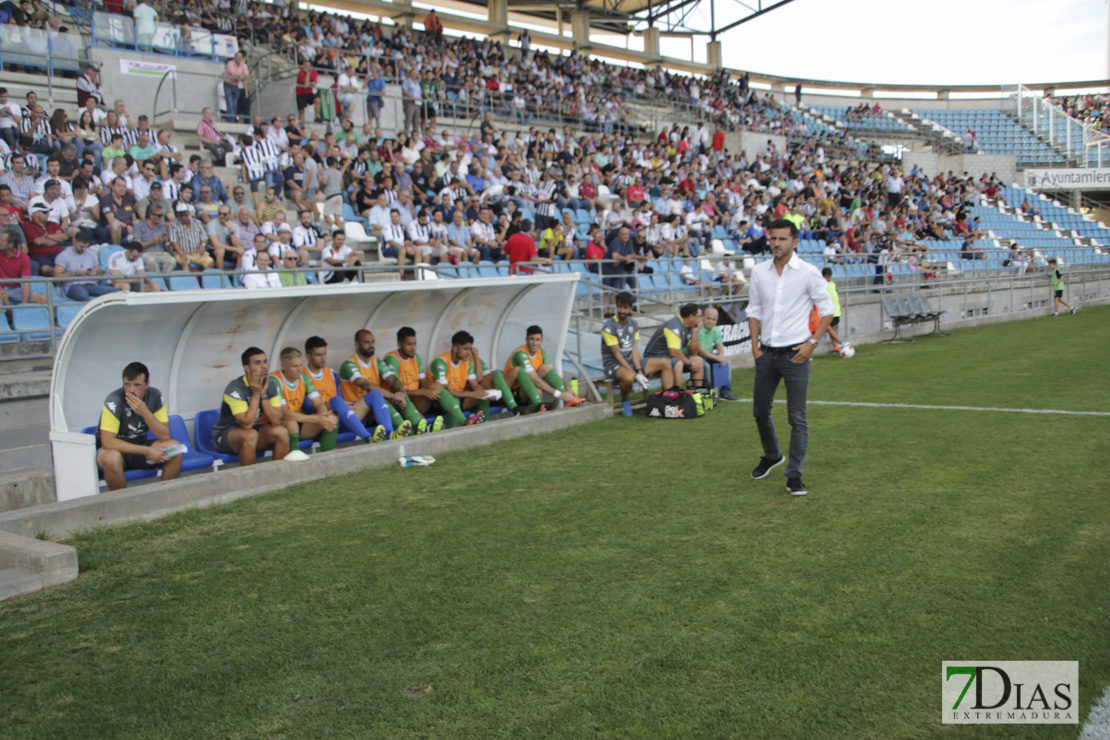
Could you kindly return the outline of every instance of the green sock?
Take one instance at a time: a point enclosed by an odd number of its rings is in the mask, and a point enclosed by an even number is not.
[[[488,418],[490,414],[490,401],[486,400],[480,400],[477,404],[478,411],[484,414]]]
[[[465,425],[466,420],[459,403],[459,399],[446,390],[440,392],[439,403],[444,412],[445,419],[447,427],[450,429]]]
[[[402,416],[391,403],[387,403],[387,406],[394,430],[398,429],[402,424],[404,420]]]
[[[320,439],[321,451],[327,451],[334,450],[337,445],[338,429],[329,431],[325,429],[321,434]]]
[[[545,377],[545,381],[556,390],[565,393],[566,389],[561,379],[553,369]]]
[[[517,379],[521,389],[528,398],[532,405],[539,405],[541,402],[541,396],[529,374],[522,368],[518,374]]]
[[[504,377],[502,371],[495,371],[492,375],[492,381],[494,388],[501,391],[502,395],[501,401],[504,406],[511,410],[516,408],[517,404],[512,391]]]
[[[289,435],[290,451],[297,450],[299,449],[300,436],[298,431],[298,433],[290,433]]]
[[[415,429],[421,419],[423,418],[412,399],[410,397],[405,406],[400,412],[400,416],[402,416],[404,420],[410,421]],[[395,422],[395,428],[399,426],[400,422]]]

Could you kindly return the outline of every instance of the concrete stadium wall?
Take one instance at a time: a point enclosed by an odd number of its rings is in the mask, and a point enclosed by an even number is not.
[[[180,73],[176,77],[176,81],[168,80],[163,84],[157,103],[160,110],[170,110],[173,104],[175,84],[178,110],[198,113],[208,105],[218,110],[219,99],[217,89],[224,64],[190,59],[139,53],[134,51],[102,48],[90,48],[89,59],[101,64],[102,84],[107,105],[111,106],[116,99],[123,99],[127,104],[128,111],[135,117],[142,114],[150,115],[153,128],[155,98],[161,77],[121,73],[120,59],[174,65]]]
[[[1007,183],[1016,181],[1018,172],[1015,155],[962,154],[956,155],[942,155],[935,152],[904,152],[902,159],[903,171],[910,171],[914,165],[921,167],[929,177],[933,177],[939,173],[952,171],[958,174],[966,171],[977,178],[983,174],[997,174],[1002,181]]]

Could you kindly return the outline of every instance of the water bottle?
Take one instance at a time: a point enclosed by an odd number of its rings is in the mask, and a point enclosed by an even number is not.
[[[411,467],[420,465],[421,463],[417,462],[417,458],[412,456],[399,456],[399,462],[402,467]]]
[[[570,385],[571,391],[576,397],[580,397],[579,392],[578,378],[575,377],[570,380]]]

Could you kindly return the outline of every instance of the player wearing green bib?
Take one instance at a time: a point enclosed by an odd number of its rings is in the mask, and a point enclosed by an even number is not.
[[[356,419],[360,422],[372,413],[377,424],[390,439],[407,436],[417,427],[422,418],[409,404],[403,387],[392,369],[382,360],[375,356],[375,337],[370,331],[363,329],[356,332],[355,339],[356,352],[343,362],[339,371],[341,395]]]
[[[443,416],[435,416],[430,424],[425,420],[424,415],[438,399],[443,388],[440,384],[425,377],[425,370],[421,359],[416,352],[417,346],[416,331],[410,327],[405,326],[397,331],[398,349],[390,352],[385,356],[383,362],[399,380],[400,384],[407,396],[407,402],[400,408],[406,419],[419,418],[414,424],[419,433],[437,431],[443,427],[444,421]]]
[[[832,279],[833,272],[829,266],[822,269],[822,275],[827,282],[826,288],[833,303],[833,318],[829,328],[828,333],[833,343],[833,352],[840,352],[841,339],[838,328],[842,313],[838,292],[836,284]]]
[[[497,390],[508,408],[515,412],[517,405],[501,372],[478,374],[475,359],[472,352],[473,338],[467,331],[458,331],[452,338],[450,351],[440,355],[431,362],[427,375],[429,379],[444,387],[437,402],[445,414],[448,428],[480,423],[489,419],[491,390]],[[468,419],[462,412],[476,407],[478,411]]]
[[[526,343],[513,351],[505,366],[504,375],[505,381],[512,387],[519,387],[521,394],[531,405],[533,410],[542,410],[543,405],[541,392],[549,394],[562,401],[567,408],[582,403],[586,400],[567,390],[562,380],[554,370],[542,345],[543,341],[543,330],[537,325],[532,325],[526,329]]]
[[[1062,305],[1068,308],[1072,314],[1076,314],[1077,308],[1070,304],[1063,298],[1065,281],[1062,273],[1058,268],[1058,264],[1056,258],[1049,258],[1048,264],[1052,270],[1051,275],[1054,305],[1053,316],[1059,315],[1059,307]]]

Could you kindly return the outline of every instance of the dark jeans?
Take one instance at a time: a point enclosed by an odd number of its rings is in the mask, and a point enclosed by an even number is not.
[[[811,364],[810,360],[800,364],[791,363],[794,351],[773,352],[765,350],[756,361],[753,395],[753,413],[761,439],[764,455],[773,459],[781,454],[777,435],[771,413],[774,396],[780,380],[785,380],[788,416],[791,432],[789,458],[785,473],[787,477],[801,477],[808,440],[808,427],[806,417],[806,401]]]
[[[69,283],[65,289],[65,295],[72,300],[82,302],[86,302],[95,297],[119,291],[114,287],[97,283]]]

